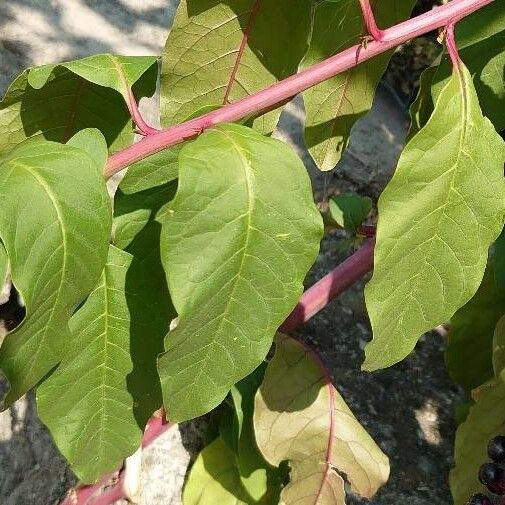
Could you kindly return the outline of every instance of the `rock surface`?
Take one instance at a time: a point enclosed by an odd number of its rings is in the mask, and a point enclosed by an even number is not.
[[[333,375],[336,385],[358,417],[391,458],[392,472],[390,481],[373,501],[374,505],[408,504],[413,505],[445,505],[451,502],[446,477],[451,463],[451,449],[454,432],[452,413],[460,393],[449,380],[443,365],[443,339],[436,333],[427,335],[408,359],[391,369],[371,375],[361,374],[362,349],[370,334],[362,293],[363,282],[358,284],[311,321],[301,332],[305,339],[318,349]],[[13,0],[0,3],[0,92],[4,91],[14,76],[27,66],[71,59],[99,52],[113,52],[127,54],[159,54],[177,2],[173,0]],[[317,200],[324,203],[330,194],[351,190],[376,198],[392,173],[403,142],[408,122],[404,112],[387,88],[381,87],[372,114],[355,126],[351,145],[336,172],[322,174],[315,170],[307,154],[301,147],[300,123],[304,115],[300,100],[296,100],[286,109],[278,136],[294,144],[307,165],[312,177]],[[33,396],[29,395],[0,416],[0,503],[7,505],[46,505],[58,503],[75,479],[53,444],[46,430],[37,419]],[[188,463],[197,453],[204,423],[187,423],[169,431],[145,451],[143,456],[141,505],[175,505],[180,503],[180,493]],[[344,258],[338,247],[341,236],[337,233],[327,238],[310,276],[310,283],[319,278]],[[146,112],[152,117],[155,106],[153,102],[144,104]],[[360,505],[366,502],[351,497],[350,503]],[[0,319],[5,319],[6,311],[4,305],[0,309]]]

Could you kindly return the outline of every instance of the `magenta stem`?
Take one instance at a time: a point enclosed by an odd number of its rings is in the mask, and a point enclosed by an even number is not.
[[[367,30],[369,34],[374,40],[379,41],[383,39],[384,33],[381,29],[378,28],[370,1],[371,0],[359,0],[362,11],[363,16]]]
[[[144,120],[140,112],[135,98],[131,89],[128,89],[128,99],[126,103],[131,116],[136,126],[139,133],[145,136],[152,135],[161,131],[148,125]]]
[[[445,38],[447,49],[453,65],[456,70],[460,67],[461,61],[455,39],[454,28],[454,23],[449,23],[446,29]]]
[[[360,249],[306,291],[292,312],[281,326],[280,330],[287,333],[292,331],[302,324],[307,321],[320,311],[331,301],[351,286],[371,269],[373,265],[373,258],[374,240],[368,240]]]
[[[103,174],[107,178],[133,163],[171,146],[195,137],[203,131],[217,124],[235,121],[249,115],[267,110],[309,88],[397,46],[411,39],[460,19],[491,3],[494,0],[453,0],[448,3],[383,31],[381,40],[370,41],[365,48],[358,44],[269,87],[202,116],[157,132],[151,133],[139,142],[116,153],[110,157]]]

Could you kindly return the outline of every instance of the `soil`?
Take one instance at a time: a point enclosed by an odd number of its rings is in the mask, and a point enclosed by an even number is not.
[[[435,332],[425,335],[411,356],[402,363],[382,372],[367,375],[360,371],[364,346],[371,336],[362,293],[363,280],[332,303],[301,330],[300,335],[318,350],[333,376],[336,385],[356,415],[391,459],[391,477],[389,482],[370,503],[376,505],[443,505],[451,503],[446,476],[451,465],[454,430],[453,411],[463,395],[448,378],[443,362],[444,338]],[[113,52],[127,54],[159,54],[177,2],[168,0],[13,0],[0,3],[0,93],[4,90],[13,77],[27,66],[75,58],[98,52]],[[408,120],[404,105],[384,83],[379,89],[372,112],[354,127],[351,144],[336,171],[324,174],[317,171],[302,148],[300,124],[303,119],[303,108],[299,99],[290,104],[283,116],[278,136],[291,143],[305,161],[313,181],[316,198],[322,205],[331,194],[351,190],[373,197],[374,203],[392,174],[408,128]],[[37,417],[33,398],[31,394],[0,415],[0,503],[7,505],[48,505],[57,503],[76,480]],[[140,503],[144,505],[175,505],[180,503],[180,493],[188,464],[200,448],[205,421],[182,424],[169,431],[144,452],[142,475],[143,489]],[[346,254],[341,252],[342,233],[334,233],[323,242],[320,254],[306,282],[312,283],[342,261]],[[11,297],[11,302],[0,306],[0,319],[9,324],[20,317],[18,303]],[[155,102],[141,104],[148,115],[153,116]],[[349,501],[353,505],[369,503],[352,496]]]

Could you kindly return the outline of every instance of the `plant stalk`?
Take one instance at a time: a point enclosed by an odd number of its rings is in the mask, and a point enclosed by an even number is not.
[[[103,175],[108,178],[133,163],[171,146],[195,137],[207,129],[217,124],[236,121],[246,116],[267,110],[309,88],[395,47],[411,39],[464,18],[479,9],[496,0],[454,0],[421,15],[384,30],[380,40],[372,40],[365,45],[357,44],[335,55],[265,89],[202,116],[151,134],[137,143],[114,154],[108,159]]]

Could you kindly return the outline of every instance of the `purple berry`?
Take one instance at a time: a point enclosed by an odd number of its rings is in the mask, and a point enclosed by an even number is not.
[[[488,445],[488,455],[493,461],[497,463],[501,463],[505,462],[505,436],[497,436],[490,441]]]
[[[494,494],[501,495],[505,494],[505,472],[500,466],[495,463],[485,463],[480,467],[479,474],[479,481],[485,486]]]
[[[480,493],[472,496],[469,500],[467,504],[468,505],[492,505],[492,503],[490,499],[485,495]]]

